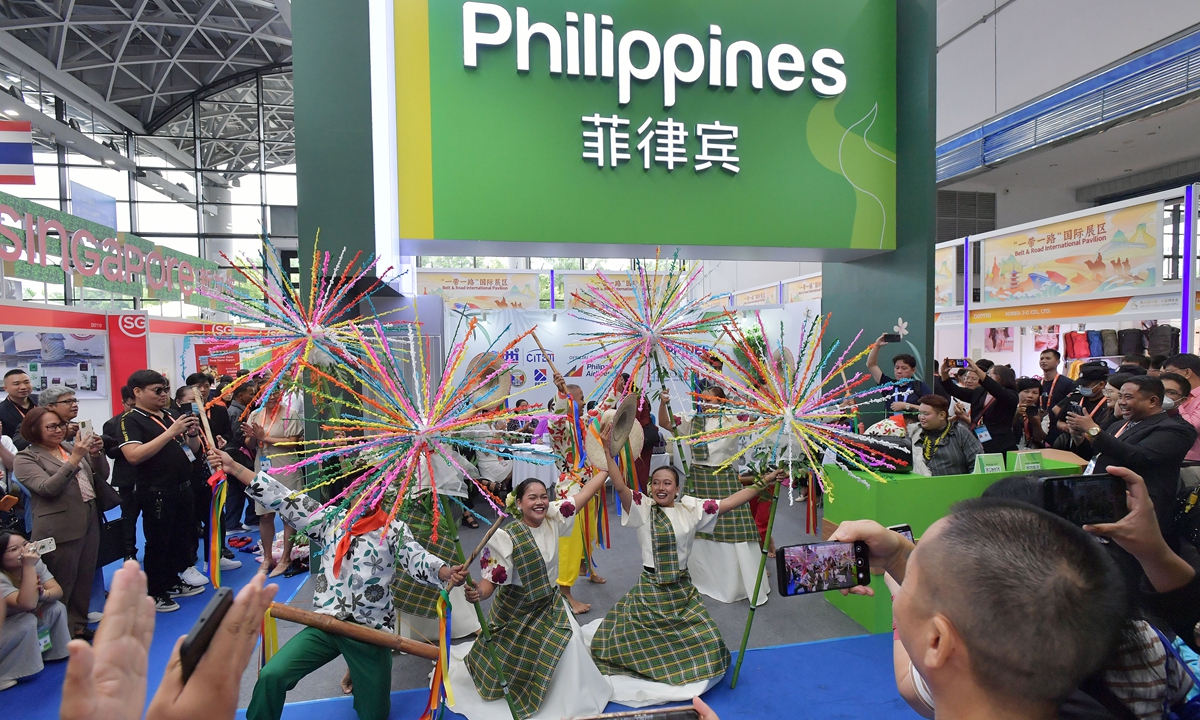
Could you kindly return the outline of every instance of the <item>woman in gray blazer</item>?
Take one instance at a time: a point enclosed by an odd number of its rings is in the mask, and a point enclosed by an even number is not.
[[[87,638],[87,617],[99,546],[99,532],[102,512],[119,504],[120,497],[108,484],[109,464],[102,454],[102,440],[94,435],[78,438],[74,444],[63,441],[68,425],[56,412],[39,406],[25,414],[20,433],[30,444],[16,455],[14,471],[17,478],[31,492],[33,516],[32,541],[53,537],[58,548],[44,557],[44,562],[61,585],[72,636]]]

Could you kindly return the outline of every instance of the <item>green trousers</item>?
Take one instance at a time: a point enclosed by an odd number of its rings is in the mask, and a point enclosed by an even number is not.
[[[300,680],[340,655],[345,658],[353,684],[354,707],[360,720],[386,720],[390,713],[392,657],[388,649],[306,627],[283,646],[261,670],[246,715],[247,720],[279,720],[282,714],[287,692],[295,687]]]

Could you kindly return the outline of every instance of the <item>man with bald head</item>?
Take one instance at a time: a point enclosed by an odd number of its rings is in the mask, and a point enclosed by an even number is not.
[[[912,705],[923,704],[941,720],[965,718],[1057,718],[1059,703],[1100,667],[1116,645],[1129,600],[1122,576],[1100,544],[1083,530],[1038,508],[1005,500],[978,499],[957,504],[950,515],[932,525],[916,548],[901,536],[868,519],[843,523],[830,539],[867,542],[873,567],[884,570],[900,585],[893,602],[896,634],[909,658],[897,657],[898,662],[911,662],[911,668],[897,667],[897,678],[907,669],[924,691],[918,701],[902,690]],[[873,594],[872,588],[855,588],[853,592]]]

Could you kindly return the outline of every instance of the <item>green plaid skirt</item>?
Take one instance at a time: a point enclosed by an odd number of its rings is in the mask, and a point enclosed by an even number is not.
[[[554,673],[573,633],[563,602],[557,591],[538,601],[526,601],[524,587],[515,585],[503,585],[497,591],[489,620],[491,642],[499,667],[494,664],[481,639],[468,652],[466,663],[480,696],[486,700],[504,700],[502,678],[506,680],[520,718],[526,718],[536,713],[544,700]]]
[[[732,659],[715,623],[705,608],[688,574],[685,570],[676,583],[656,585],[651,574],[643,572],[637,584],[605,617],[595,634],[591,649],[597,667],[604,675],[627,675],[673,685],[682,685],[721,676],[727,669]]]
[[[737,473],[731,468],[719,471],[714,467],[692,465],[690,469],[691,475],[689,482],[692,489],[688,494],[703,499],[721,500],[743,489]],[[719,518],[712,533],[697,534],[695,538],[723,543],[760,542],[760,537],[748,504],[729,512]]]
[[[444,526],[453,519],[442,515],[438,541],[432,542],[432,512],[430,498],[426,495],[405,502],[398,514],[408,525],[416,541],[430,553],[452,566],[456,561],[456,545],[453,540],[453,531],[447,532]],[[396,572],[391,586],[396,611],[424,618],[437,618],[436,605],[439,595],[438,589],[416,581],[405,571]]]

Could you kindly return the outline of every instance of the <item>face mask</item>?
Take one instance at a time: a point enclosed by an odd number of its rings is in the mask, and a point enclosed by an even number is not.
[[[1082,397],[1092,397],[1094,393],[1093,389],[1089,387],[1079,387],[1078,391]]]
[[[1176,406],[1176,401],[1169,397],[1164,397],[1162,404],[1163,409],[1167,411],[1174,409]]]

